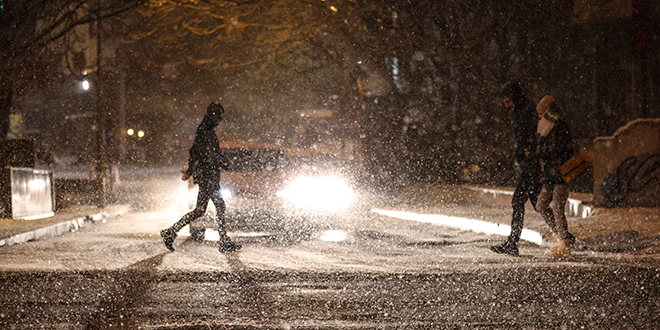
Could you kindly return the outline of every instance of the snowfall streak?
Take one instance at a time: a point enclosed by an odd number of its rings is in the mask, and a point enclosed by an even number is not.
[[[510,234],[511,227],[507,225],[502,225],[478,220],[434,214],[420,214],[408,212],[377,209],[372,209],[371,211],[378,214],[395,218],[434,224],[483,233],[496,234],[506,236]],[[521,235],[521,239],[543,246],[543,240],[540,233],[527,229],[523,229]]]

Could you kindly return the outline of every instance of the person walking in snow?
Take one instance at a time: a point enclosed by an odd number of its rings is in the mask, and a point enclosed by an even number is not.
[[[515,165],[517,173],[516,186],[511,202],[513,210],[510,234],[505,242],[491,247],[492,252],[516,256],[519,254],[518,245],[523,227],[526,201],[530,199],[531,205],[536,206],[537,198],[541,189],[540,178],[540,168],[536,152],[537,146],[536,132],[537,128],[537,116],[534,103],[528,99],[517,82],[509,82],[502,87],[500,95],[503,99],[504,106],[512,112],[512,127],[514,135],[515,159]]]
[[[539,120],[537,129],[538,139],[538,151],[542,172],[542,189],[538,198],[536,209],[550,227],[555,237],[553,245],[546,253],[546,255],[556,257],[570,257],[570,245],[576,238],[569,233],[565,211],[565,207],[569,193],[569,186],[563,179],[558,167],[574,156],[573,139],[568,125],[559,115],[560,111],[552,96],[546,95],[536,106]]]
[[[225,210],[225,203],[221,195],[220,174],[222,169],[227,170],[229,166],[227,161],[220,153],[219,141],[215,129],[223,118],[224,108],[220,103],[211,102],[206,109],[206,113],[197,129],[194,141],[189,153],[188,169],[183,173],[182,180],[187,181],[191,176],[195,183],[199,185],[199,190],[195,209],[185,215],[172,226],[160,232],[165,246],[171,251],[175,251],[172,245],[180,229],[205,214],[209,199],[214,203],[216,210],[216,221],[220,236],[219,247],[220,252],[231,252],[240,249],[241,245],[232,242],[227,235],[224,216]]]

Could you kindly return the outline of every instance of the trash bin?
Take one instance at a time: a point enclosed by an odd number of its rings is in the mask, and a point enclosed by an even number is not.
[[[52,186],[52,172],[48,170],[40,170],[31,168],[5,167],[0,170],[0,217],[8,217],[16,219],[33,219],[46,217],[54,215],[54,196]]]

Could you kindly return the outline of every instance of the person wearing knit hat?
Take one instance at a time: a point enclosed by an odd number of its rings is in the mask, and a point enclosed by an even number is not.
[[[538,103],[536,108],[539,120],[537,128],[538,142],[538,152],[540,160],[542,175],[541,182],[543,186],[538,198],[536,209],[550,227],[555,237],[553,245],[546,253],[546,255],[556,257],[570,257],[570,245],[576,238],[569,232],[566,217],[564,212],[569,192],[569,186],[563,179],[558,167],[571,158],[574,154],[573,142],[569,126],[559,115],[560,111],[552,96],[547,95]]]
[[[509,82],[502,87],[500,93],[505,108],[511,111],[515,153],[514,163],[516,170],[516,187],[511,201],[513,212],[511,222],[511,231],[506,241],[500,245],[490,246],[493,252],[515,256],[519,255],[518,244],[523,227],[525,209],[525,205],[528,199],[534,207],[537,201],[537,197],[541,189],[540,180],[540,171],[538,159],[536,155],[537,143],[536,131],[537,127],[537,117],[534,103],[528,99],[517,82]]]
[[[172,226],[159,232],[167,249],[174,252],[173,243],[179,230],[204,214],[210,199],[216,208],[216,222],[220,236],[219,245],[220,252],[232,252],[240,249],[241,245],[232,242],[226,233],[224,216],[225,204],[221,194],[220,177],[221,170],[229,169],[228,161],[220,152],[219,141],[215,131],[223,117],[224,109],[220,103],[211,102],[208,106],[205,114],[197,129],[192,147],[189,152],[190,154],[187,169],[183,172],[182,180],[186,181],[192,177],[195,183],[199,185],[199,190],[195,209],[186,214]]]

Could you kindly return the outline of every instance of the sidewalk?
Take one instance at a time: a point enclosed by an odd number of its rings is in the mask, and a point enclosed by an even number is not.
[[[104,208],[99,208],[95,206],[82,204],[56,211],[54,216],[39,219],[29,220],[0,218],[0,246],[17,244],[29,241],[45,239],[62,235],[66,233],[75,231],[80,228],[89,226],[95,223],[104,222],[109,219],[128,212],[130,208],[126,204],[109,205]]]

